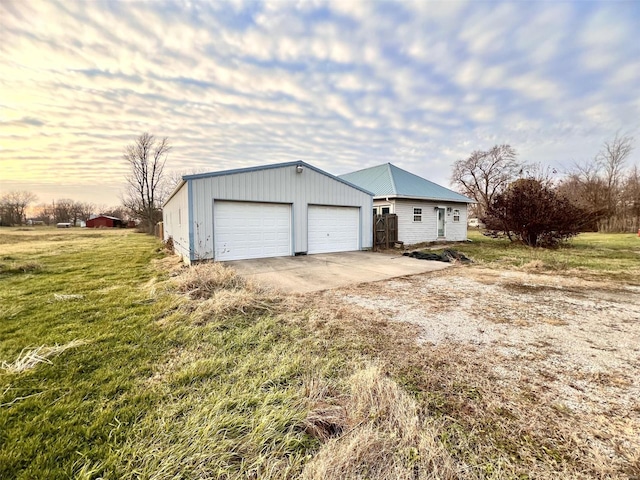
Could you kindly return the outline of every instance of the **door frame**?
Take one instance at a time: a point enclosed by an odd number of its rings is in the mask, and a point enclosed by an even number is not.
[[[436,233],[438,239],[446,238],[446,207],[436,206]],[[440,235],[440,224],[442,224],[442,235]],[[442,215],[442,220],[440,220],[440,215]]]

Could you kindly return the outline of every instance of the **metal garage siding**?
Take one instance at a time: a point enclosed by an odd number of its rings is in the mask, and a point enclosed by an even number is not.
[[[164,238],[165,242],[169,237],[173,238],[175,251],[183,257],[188,263],[189,259],[189,220],[188,185],[186,182],[169,200],[163,207],[163,216]]]
[[[200,178],[189,179],[192,184],[193,230],[196,258],[213,258],[213,205],[216,200],[229,200],[282,203],[292,204],[294,252],[307,252],[307,205],[312,204],[360,207],[367,215],[361,214],[361,248],[370,248],[372,244],[372,217],[369,213],[372,207],[372,197],[366,193],[303,165],[303,173],[296,173],[296,164],[286,166]]]

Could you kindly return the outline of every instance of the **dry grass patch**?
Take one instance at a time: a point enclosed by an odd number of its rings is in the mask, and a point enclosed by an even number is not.
[[[42,265],[38,262],[32,261],[20,262],[0,261],[0,274],[21,274],[38,272],[42,270]],[[9,259],[12,257],[8,257]]]
[[[232,269],[225,266],[218,262],[207,262],[193,265],[185,270],[173,279],[173,282],[177,291],[187,295],[192,299],[203,299],[210,298],[217,292],[221,290],[238,290],[242,289],[246,286],[247,282]]]
[[[377,367],[369,367],[355,373],[347,382],[350,394],[339,397],[343,405],[332,405],[323,390],[314,396],[312,407],[306,420],[308,430],[327,441],[305,467],[302,475],[303,479],[400,479],[447,479],[460,478],[462,472],[447,450],[439,440],[440,428],[434,420],[421,414],[417,404],[398,384],[388,377]]]
[[[197,307],[194,314],[194,319],[197,324],[203,324],[209,322],[214,318],[218,318],[230,315],[273,314],[275,311],[274,306],[280,300],[276,297],[268,297],[263,292],[250,289],[244,289],[240,290],[222,290],[214,293],[212,297],[202,301]]]
[[[189,301],[182,306],[182,310],[192,314],[192,318],[196,324],[202,325],[216,319],[234,315],[275,314],[282,311],[275,306],[282,304],[283,300],[280,295],[243,278],[232,269],[217,262],[208,262],[195,265],[177,272],[170,281],[176,291],[187,295]]]
[[[2,361],[0,364],[0,370],[8,374],[18,374],[31,369],[39,364],[44,363],[52,364],[50,358],[57,356],[69,349],[77,347],[86,343],[84,340],[75,340],[61,345],[46,346],[44,345],[33,348],[32,347],[24,348],[13,362]]]

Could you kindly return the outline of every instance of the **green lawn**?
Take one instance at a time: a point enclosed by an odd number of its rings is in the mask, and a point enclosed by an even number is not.
[[[581,234],[559,248],[551,249],[533,248],[510,242],[507,238],[497,239],[484,236],[479,230],[470,229],[467,236],[472,242],[455,248],[471,258],[478,264],[494,268],[522,268],[592,278],[600,278],[640,284],[640,238],[635,234],[617,234],[585,233]]]
[[[228,315],[195,327],[189,321],[189,308],[181,310],[182,298],[166,290],[167,273],[154,268],[150,262],[163,256],[156,239],[130,231],[42,230],[24,232],[0,230],[0,362],[12,363],[24,349],[80,343],[19,374],[0,369],[0,478],[130,478],[158,473],[163,479],[178,474],[197,479],[205,471],[233,475],[275,465],[283,469],[299,469],[306,454],[318,443],[300,428],[305,412],[300,385],[305,374],[336,370],[340,354],[322,356],[313,354],[313,342],[307,342],[302,328],[285,324],[268,315]]]
[[[598,477],[585,454],[577,454],[572,442],[553,437],[564,417],[545,416],[544,424],[532,424],[528,418],[506,413],[514,404],[527,413],[539,407],[535,398],[515,397],[492,387],[490,375],[470,352],[453,352],[447,345],[437,349],[415,343],[416,326],[387,321],[385,314],[326,300],[321,294],[287,298],[244,283],[217,263],[190,269],[180,268],[174,257],[166,257],[157,239],[126,230],[0,229],[0,478],[34,479],[221,478],[389,478],[392,466],[397,478],[427,478],[435,467],[441,478],[528,478],[533,470],[542,478]],[[631,274],[639,251],[633,237],[581,237],[570,248],[554,252],[533,251],[472,234],[476,242],[459,247],[484,266],[517,268],[539,256],[545,263],[562,254],[568,263],[598,274],[594,253],[612,252],[620,266],[604,272],[619,279]]]

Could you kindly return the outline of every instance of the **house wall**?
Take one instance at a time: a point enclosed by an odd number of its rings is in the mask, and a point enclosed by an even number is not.
[[[189,245],[189,238],[188,185],[186,182],[163,207],[163,230],[164,228],[163,240],[167,241],[170,236],[173,240],[175,252],[183,257],[186,262],[190,262]]]
[[[292,205],[292,225],[294,253],[306,252],[308,248],[307,233],[307,213],[309,204],[336,206],[348,206],[360,208],[361,248],[372,248],[372,199],[370,195],[322,173],[304,166],[302,173],[296,173],[296,164],[281,167],[209,177],[187,179],[191,186],[192,228],[194,256],[198,259],[213,258],[213,219],[216,200],[227,200],[261,202],[284,203]]]
[[[398,240],[410,245],[418,243],[438,240],[437,231],[437,212],[434,207],[450,207],[452,212],[445,217],[445,240],[452,241],[462,241],[467,239],[467,205],[460,203],[429,201],[404,199],[390,199],[389,201],[383,200],[375,200],[373,205],[383,205],[392,204],[392,212],[398,216]],[[413,208],[422,208],[422,222],[413,222]],[[460,219],[458,223],[453,221],[453,209],[460,209]]]

